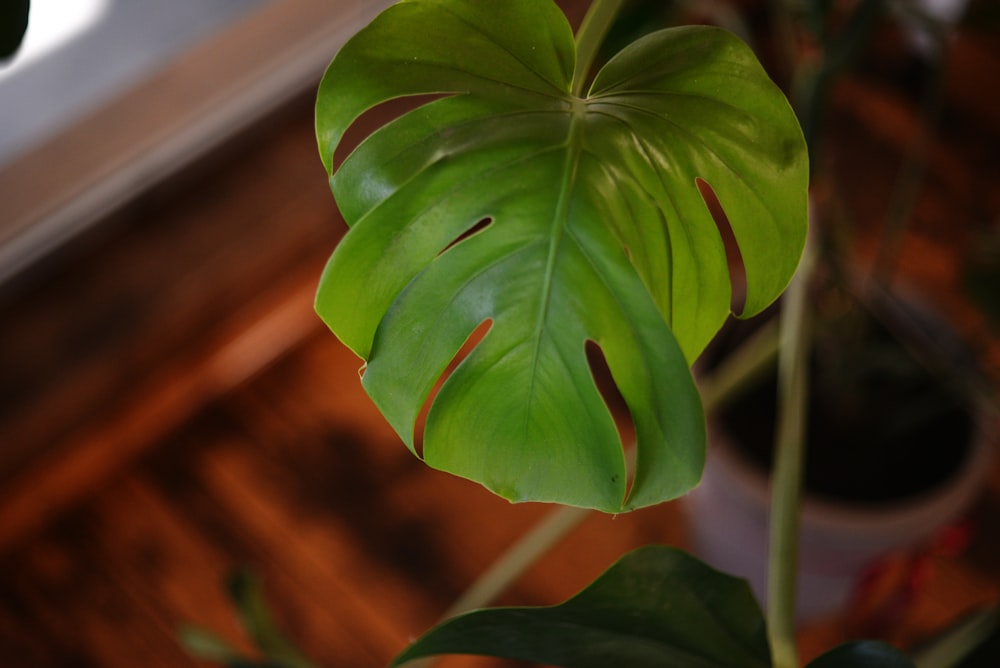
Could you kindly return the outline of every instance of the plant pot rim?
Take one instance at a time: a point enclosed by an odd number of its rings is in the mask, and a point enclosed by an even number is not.
[[[919,494],[896,501],[875,504],[855,503],[804,494],[800,510],[800,519],[803,530],[820,537],[827,535],[837,541],[847,530],[859,540],[882,543],[892,534],[931,534],[964,511],[980,493],[990,474],[996,453],[992,440],[997,431],[995,420],[988,411],[978,411],[975,416],[973,432],[967,453],[957,471],[939,484]],[[770,499],[768,474],[755,465],[733,445],[734,439],[717,424],[711,424],[709,442],[713,471],[723,479],[722,489],[729,489],[730,493],[752,501],[754,508],[745,510],[766,514]]]

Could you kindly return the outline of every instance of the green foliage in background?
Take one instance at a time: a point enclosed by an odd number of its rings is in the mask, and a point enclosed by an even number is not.
[[[746,582],[713,569],[680,550],[662,546],[648,546],[629,553],[575,597],[555,607],[499,608],[475,611],[442,623],[417,640],[394,660],[394,667],[419,658],[442,654],[476,654],[523,660],[568,668],[603,668],[607,666],[627,666],[631,668],[661,668],[668,665],[689,668],[767,668],[772,665],[763,615]],[[866,641],[844,644],[810,663],[807,668],[913,668],[913,664],[898,651],[882,643]]]
[[[275,623],[265,600],[262,587],[258,579],[248,570],[236,570],[228,577],[225,589],[239,624],[256,649],[259,656],[253,657],[244,656],[227,642],[210,631],[194,626],[184,626],[179,631],[179,640],[190,655],[229,668],[316,668],[292,642],[288,640]]]
[[[746,581],[719,572],[677,549],[651,545],[627,554],[579,594],[562,604],[550,607],[498,608],[475,611],[444,622],[424,635],[395,659],[395,667],[417,658],[447,653],[488,655],[572,668],[685,666],[691,668],[765,668],[771,665],[763,615]]]
[[[609,665],[642,668],[681,666],[688,668],[770,668],[772,664],[763,614],[746,582],[713,569],[681,550],[664,546],[648,546],[630,552],[574,597],[556,606],[480,609],[445,621],[424,634],[394,659],[392,668],[406,665],[413,660],[445,654],[471,654],[523,660],[568,668],[604,668]],[[181,642],[192,655],[227,668],[316,668],[277,628],[268,610],[258,581],[243,570],[231,576],[226,587],[238,620],[257,650],[256,656],[245,656],[219,637],[195,626],[181,629]],[[899,652],[882,643],[864,641],[844,644],[810,663],[806,668],[913,668],[913,664]]]

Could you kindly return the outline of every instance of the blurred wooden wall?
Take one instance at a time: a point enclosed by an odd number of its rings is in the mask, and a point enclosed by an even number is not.
[[[178,624],[197,623],[246,646],[224,599],[221,582],[232,569],[248,564],[262,577],[280,622],[314,659],[329,667],[381,666],[412,637],[425,629],[502,550],[549,511],[541,505],[511,506],[473,485],[429,470],[412,458],[368,402],[357,380],[358,362],[313,315],[310,302],[322,265],[343,230],[316,154],[308,95],[187,173],[142,196],[102,225],[0,290],[0,666],[197,666],[175,642]],[[959,293],[961,263],[979,230],[1000,222],[1000,93],[1000,49],[994,41],[968,34],[955,50],[942,129],[929,139],[932,159],[913,232],[906,240],[902,270],[961,323],[994,365],[1000,357],[995,333]],[[915,129],[913,98],[876,77],[860,77],[837,89],[831,126],[838,136],[834,157],[855,209],[878,220],[885,211],[874,184],[888,181]],[[1000,597],[1000,480],[999,473],[977,510],[973,544],[959,555],[932,555],[933,569],[913,604],[885,633],[902,644],[916,642],[969,609]],[[509,592],[505,602],[553,603],[575,591],[630,547],[652,542],[685,543],[677,508],[670,505],[615,518],[592,516]],[[802,630],[807,654],[845,637],[849,620],[837,619]]]

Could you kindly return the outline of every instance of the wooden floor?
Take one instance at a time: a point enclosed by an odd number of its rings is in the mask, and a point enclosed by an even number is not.
[[[309,653],[326,666],[378,666],[440,614],[487,563],[545,511],[540,507],[512,507],[465,483],[431,472],[414,460],[386,429],[358,390],[351,355],[324,334],[310,336],[297,349],[254,380],[218,400],[152,446],[148,452],[35,535],[9,550],[2,560],[3,621],[0,627],[5,665],[189,665],[171,637],[175,625],[192,622],[238,638],[219,585],[227,571],[247,563],[265,580],[281,618]],[[536,603],[557,600],[613,560],[619,547],[678,537],[673,512],[663,510],[614,520],[597,516],[552,558],[560,559],[519,587],[511,596]]]
[[[473,485],[429,470],[412,457],[378,415],[358,383],[359,360],[337,342],[311,311],[318,272],[342,230],[315,152],[310,100],[304,98],[253,134],[252,146],[234,146],[178,180],[140,199],[113,221],[3,292],[3,312],[18,316],[4,328],[0,364],[4,379],[0,426],[0,666],[194,666],[175,641],[180,624],[203,625],[237,642],[240,637],[221,586],[226,574],[247,564],[264,579],[279,617],[312,656],[325,666],[380,666],[429,625],[502,550],[549,511],[543,506],[511,506]],[[621,518],[592,517],[509,594],[510,600],[543,603],[566,597],[599,573],[628,547],[681,537],[676,509],[666,508]]]
[[[319,665],[341,668],[383,665],[415,635],[425,629],[502,550],[550,511],[542,505],[511,506],[473,485],[429,470],[411,457],[366,399],[357,378],[358,361],[327,332],[310,311],[318,271],[343,231],[315,153],[309,99],[304,98],[194,170],[143,196],[97,230],[0,291],[0,666],[199,666],[177,645],[176,630],[181,624],[200,624],[245,647],[220,585],[227,573],[246,564],[261,576],[280,623]],[[949,130],[933,140],[934,156],[915,234],[907,239],[904,263],[910,277],[961,322],[994,365],[1000,352],[984,322],[966,302],[955,298],[958,263],[975,226],[955,223],[956,212],[986,226],[1000,221],[1000,101],[976,97],[977,77],[954,83]],[[884,630],[887,637],[910,646],[969,610],[1000,598],[1000,468],[975,511],[971,545],[955,554],[935,553],[914,602]],[[685,544],[683,520],[674,504],[614,518],[592,515],[506,594],[504,602],[553,603],[571,594],[631,547],[654,542]],[[860,80],[842,90],[835,124],[846,148],[878,147],[863,173],[845,168],[844,181],[862,210],[881,206],[863,195],[874,179],[886,179],[906,138],[893,118],[913,119],[905,99]],[[844,617],[802,629],[807,656],[846,637],[851,622]],[[1000,69],[999,51],[974,41],[960,56],[972,59],[968,67]]]

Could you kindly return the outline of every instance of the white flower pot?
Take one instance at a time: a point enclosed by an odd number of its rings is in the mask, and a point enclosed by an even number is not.
[[[843,611],[867,570],[888,555],[929,542],[943,528],[960,517],[983,489],[994,454],[990,438],[993,431],[982,422],[961,466],[952,477],[922,495],[898,503],[870,508],[838,504],[806,497],[801,510],[801,522],[797,611],[800,622]],[[748,579],[761,604],[765,601],[769,493],[767,475],[748,462],[733,446],[728,437],[715,428],[711,433],[707,464],[701,484],[682,501],[690,529],[693,552],[716,568]]]

